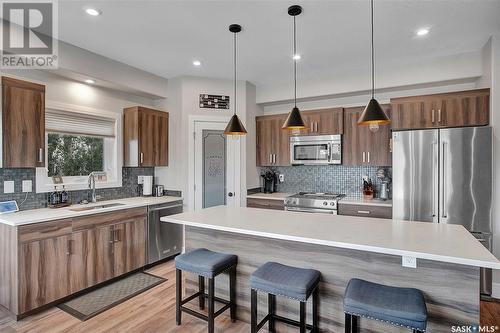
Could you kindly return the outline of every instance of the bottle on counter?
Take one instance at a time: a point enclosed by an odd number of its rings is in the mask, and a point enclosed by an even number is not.
[[[52,205],[56,205],[60,203],[60,196],[57,190],[57,186],[54,186],[54,190],[50,195],[49,203]]]
[[[65,187],[64,184],[62,189],[61,196],[61,201],[59,202],[63,203],[67,203],[68,201],[68,194],[65,190]]]

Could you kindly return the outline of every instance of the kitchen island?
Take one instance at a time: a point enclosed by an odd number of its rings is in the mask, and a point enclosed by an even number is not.
[[[250,298],[249,275],[258,267],[268,261],[275,261],[294,266],[317,269],[323,274],[320,289],[320,329],[326,332],[338,332],[343,329],[344,315],[342,309],[343,294],[349,279],[356,277],[387,285],[418,288],[424,292],[429,313],[428,332],[450,332],[451,325],[470,325],[479,323],[479,267],[500,269],[500,262],[489,252],[462,226],[368,218],[301,213],[250,208],[235,208],[219,206],[193,212],[180,214],[161,218],[163,222],[178,223],[186,226],[186,250],[200,247],[238,255],[237,286],[238,318],[248,322],[250,317]],[[375,321],[361,320],[361,332],[404,332],[400,328],[387,326]],[[298,306],[291,301],[280,299],[277,311],[289,315],[298,314]],[[217,294],[227,295],[227,281],[225,277],[216,280]],[[402,267],[402,257],[416,258],[417,268]],[[196,277],[188,277],[187,285],[190,291],[195,291]],[[266,309],[266,299],[262,294],[259,298],[259,309]]]

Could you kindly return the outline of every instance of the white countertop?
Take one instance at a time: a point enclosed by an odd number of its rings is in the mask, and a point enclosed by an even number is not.
[[[392,200],[370,199],[365,199],[364,197],[352,196],[347,196],[341,199],[340,198],[339,204],[361,205],[372,206],[388,207],[392,207]]]
[[[67,218],[89,215],[113,211],[131,208],[141,207],[166,203],[181,200],[181,197],[164,196],[162,197],[134,197],[121,199],[101,201],[84,205],[82,204],[77,204],[62,208],[45,208],[28,210],[4,214],[0,215],[0,223],[7,224],[13,226],[18,226],[22,225],[49,221]],[[83,207],[88,207],[98,205],[111,204],[114,203],[122,203],[123,205],[99,209],[83,211],[73,211],[72,209]]]
[[[247,198],[261,199],[274,200],[280,200],[284,201],[286,197],[287,197],[293,194],[291,193],[276,192],[274,193],[256,193],[247,195]]]
[[[253,208],[217,206],[197,211],[162,217],[162,221],[203,228],[271,238],[287,240],[401,256],[410,256],[423,259],[496,269],[500,269],[500,261],[496,258],[471,235],[463,226],[422,222],[418,222],[334,215],[302,213]]]

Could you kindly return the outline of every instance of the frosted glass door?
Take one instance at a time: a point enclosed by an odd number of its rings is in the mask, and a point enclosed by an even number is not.
[[[226,139],[222,131],[216,130],[202,130],[203,164],[202,166],[203,170],[203,208],[226,204]]]

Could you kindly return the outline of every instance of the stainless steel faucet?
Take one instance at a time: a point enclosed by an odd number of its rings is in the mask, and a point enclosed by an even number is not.
[[[95,173],[93,172],[91,172],[88,177],[88,185],[89,189],[91,189],[92,196],[91,201],[92,203],[96,203],[97,201],[96,190],[95,177]]]

